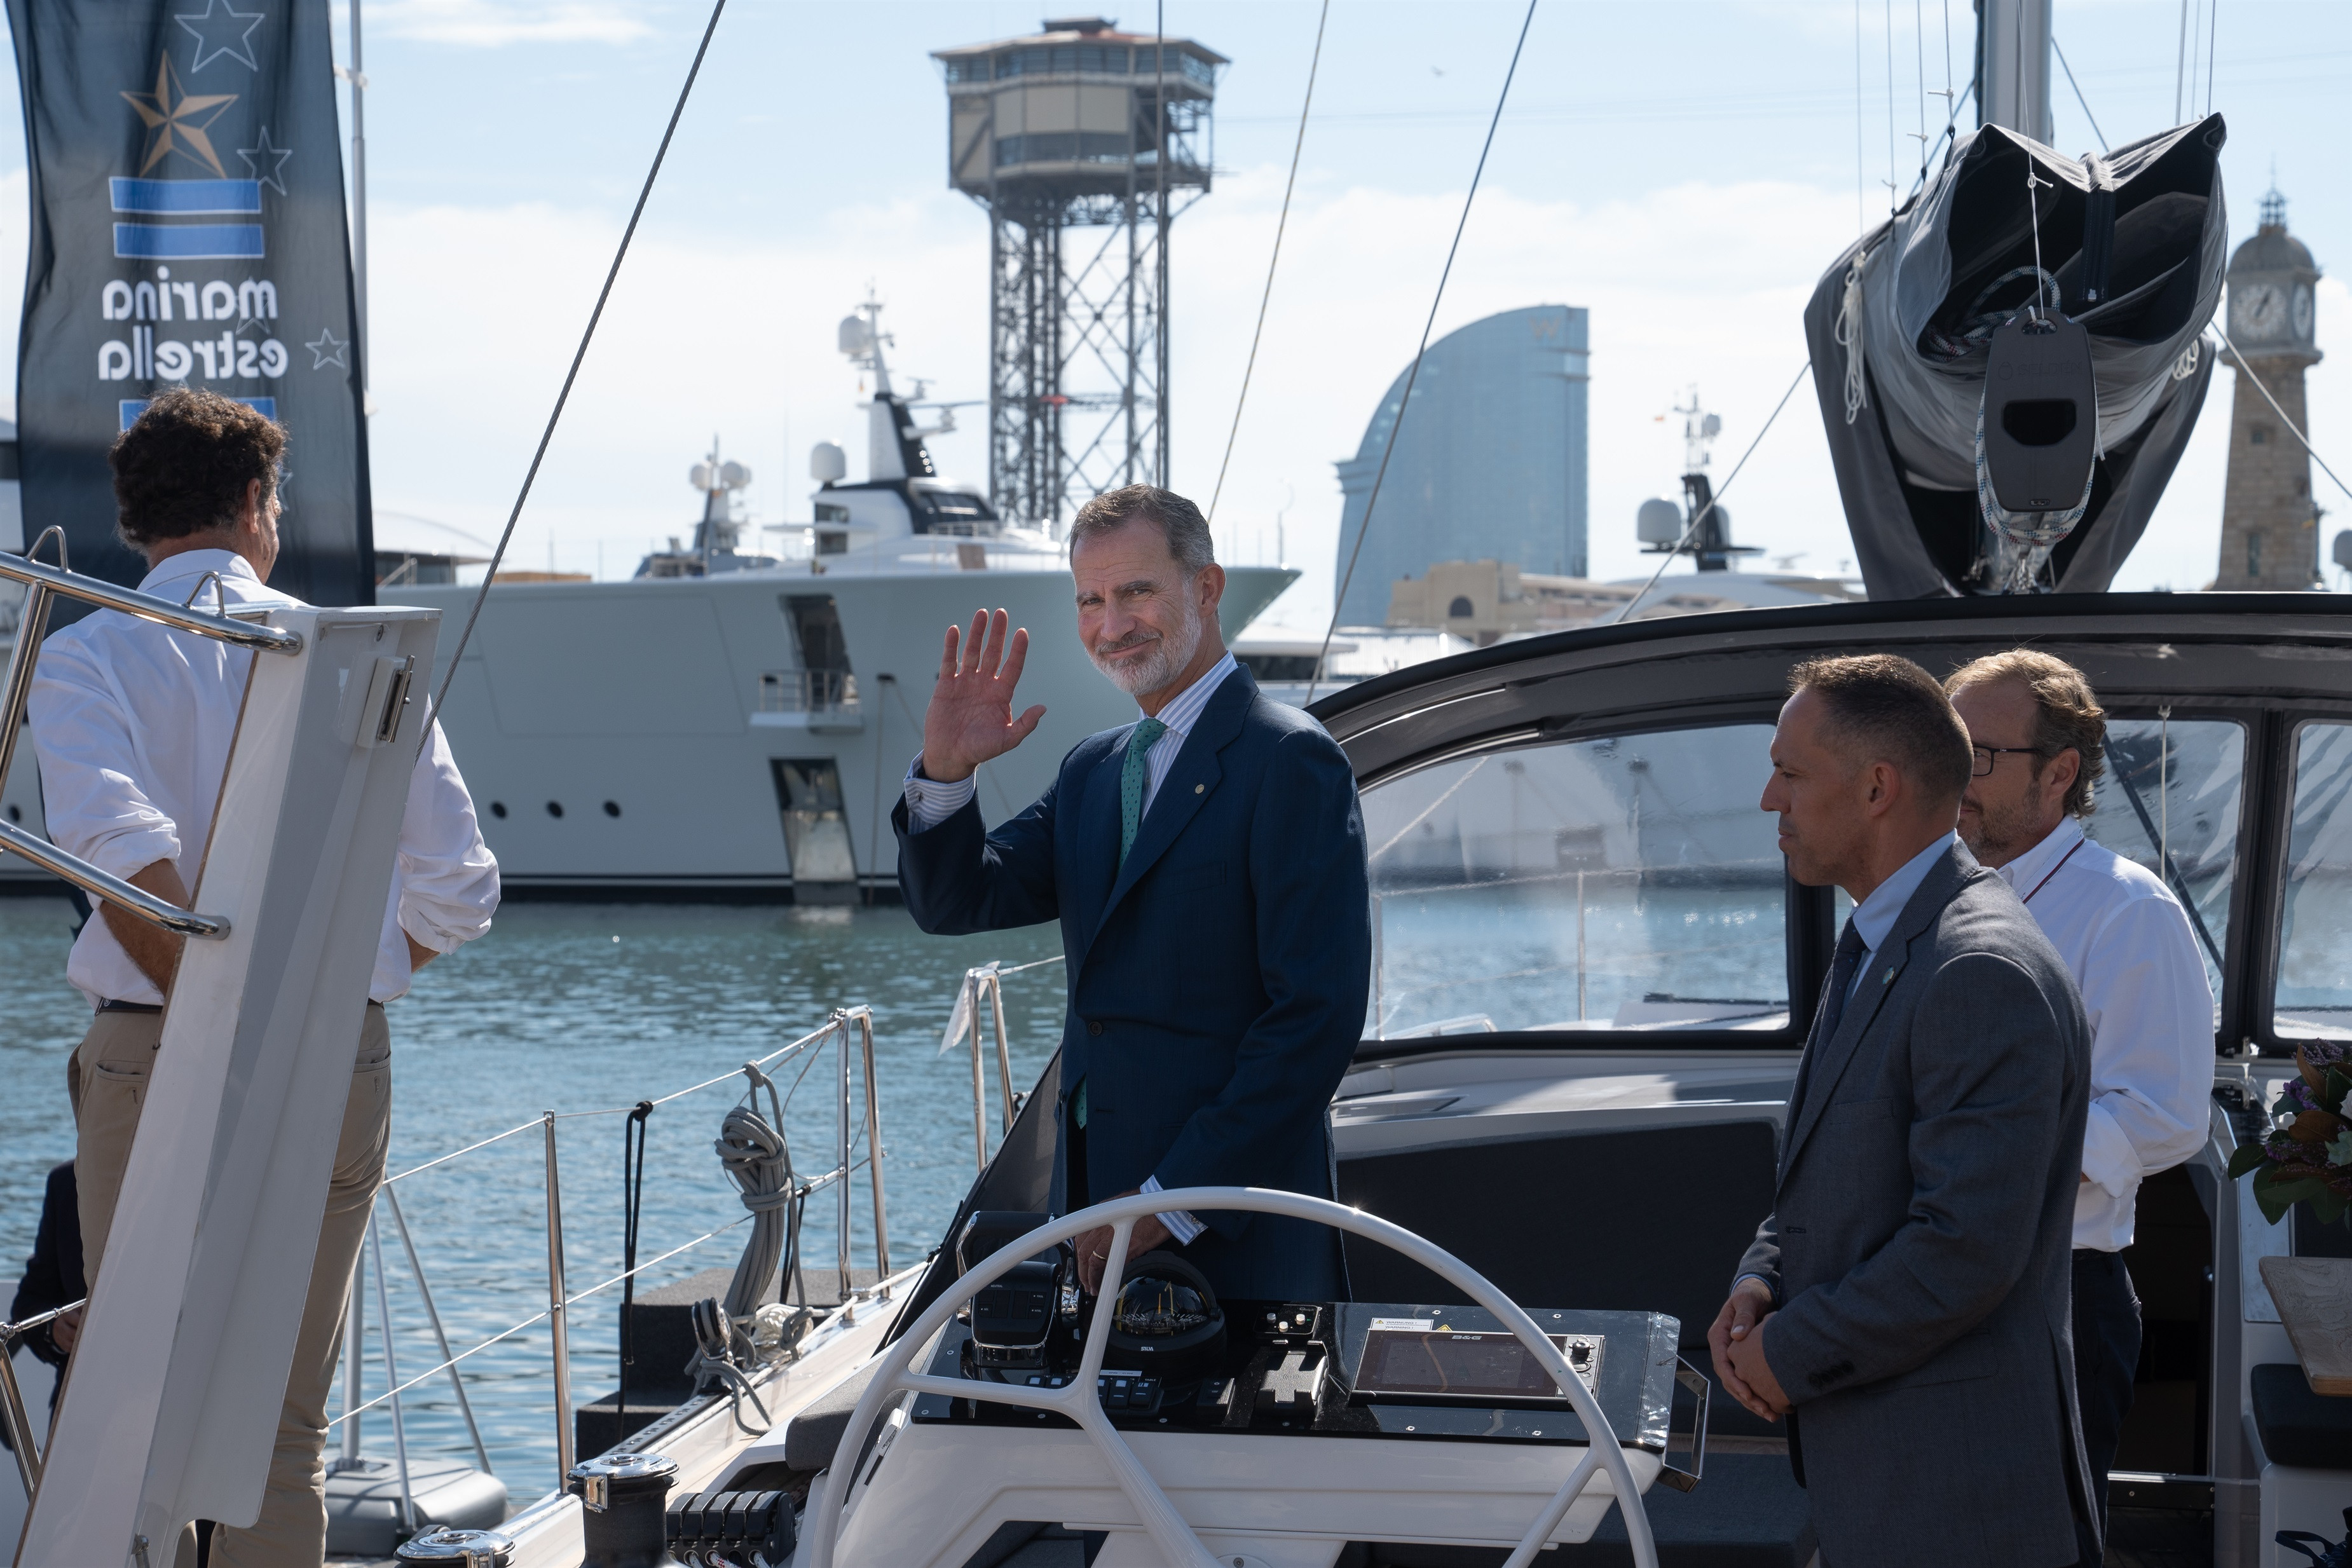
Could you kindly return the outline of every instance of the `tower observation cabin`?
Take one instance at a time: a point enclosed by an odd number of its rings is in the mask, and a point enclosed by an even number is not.
[[[1132,483],[1162,483],[1169,470],[1168,235],[1172,217],[1210,188],[1213,156],[1213,99],[1223,57],[1192,40],[1119,31],[1109,19],[1048,18],[1041,34],[936,52],[948,87],[950,183],[985,207],[991,221],[990,489],[1001,516],[1058,531],[1080,504],[1100,491]]]

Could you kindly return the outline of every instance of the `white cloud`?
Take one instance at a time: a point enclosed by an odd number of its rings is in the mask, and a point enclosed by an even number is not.
[[[605,0],[373,0],[365,11],[368,30],[390,37],[476,47],[572,42],[625,44],[653,35],[653,26],[621,5]]]
[[[815,214],[785,237],[683,232],[656,202],[622,277],[517,537],[518,563],[623,573],[658,538],[689,530],[698,507],[684,473],[715,434],[758,475],[750,497],[762,522],[807,517],[806,450],[817,439],[841,440],[862,475],[865,439],[856,374],[835,350],[835,325],[873,285],[887,302],[898,373],[931,378],[938,398],[986,395],[985,219],[968,203],[945,192]],[[1686,184],[1593,207],[1495,188],[1481,194],[1436,330],[1531,302],[1562,301],[1591,311],[1590,549],[1596,576],[1647,572],[1632,531],[1640,499],[1674,491],[1682,459],[1678,424],[1657,419],[1691,383],[1725,420],[1714,473],[1725,479],[1806,358],[1800,319],[1804,299],[1852,224],[1848,193],[1788,183]],[[377,504],[494,537],[505,517],[618,235],[614,218],[543,206],[402,209],[379,203],[373,225]],[[1308,571],[1275,619],[1317,629],[1328,611],[1339,497],[1331,463],[1353,452],[1376,398],[1412,355],[1461,199],[1332,185],[1304,175],[1217,528],[1229,559],[1274,559],[1277,526],[1290,562]],[[1175,227],[1174,486],[1205,500],[1213,486],[1256,309],[1284,172],[1271,167],[1232,175]],[[1801,386],[1727,495],[1738,538],[1831,571],[1852,555],[1811,385]],[[2230,385],[2222,376],[2169,496],[2118,586],[2200,586],[2212,575]],[[2342,445],[2352,301],[2335,279],[2323,283],[2320,330],[2330,359],[2310,375],[2313,424],[2332,462]],[[984,414],[964,410],[961,431],[933,444],[944,469],[979,481],[985,474]]]

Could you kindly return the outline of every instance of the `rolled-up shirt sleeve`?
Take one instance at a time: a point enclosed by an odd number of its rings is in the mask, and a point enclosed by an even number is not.
[[[398,843],[399,884],[397,915],[399,927],[421,946],[445,955],[488,932],[501,895],[498,863],[482,839],[471,800],[437,720],[431,725],[429,741],[416,761]]]
[[[43,649],[28,695],[28,712],[40,768],[46,824],[52,843],[117,877],[127,877],[160,861],[177,861],[184,851],[179,824],[155,805],[134,779],[143,769],[127,716],[128,708],[113,689],[113,678],[79,642],[53,642]]]
[[[2193,934],[2179,904],[2151,896],[2117,909],[2095,937],[2085,969],[2084,1007],[2095,1033],[2091,1092],[2083,1153],[2083,1172],[2093,1182],[2118,1197],[2130,1194],[2145,1177],[2180,1164],[2196,1155],[2206,1138],[2214,1045],[2211,993]]]

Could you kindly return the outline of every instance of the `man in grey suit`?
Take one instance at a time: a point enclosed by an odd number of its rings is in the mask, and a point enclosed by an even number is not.
[[[1902,1563],[1908,1568],[2052,1568],[2099,1560],[2074,1401],[2069,1296],[2071,1239],[2089,1079],[2088,1030],[2069,972],[2014,893],[1970,855],[1953,832],[1972,766],[1968,735],[1931,675],[1904,658],[1874,656],[1815,660],[1796,669],[1776,734],[1763,809],[1779,814],[1780,846],[1799,883],[1840,885],[1854,899],[1789,1106],[1774,1203],[1709,1333],[1716,1368],[1727,1390],[1762,1417],[1790,1416],[1790,1451],[1830,1568]]]

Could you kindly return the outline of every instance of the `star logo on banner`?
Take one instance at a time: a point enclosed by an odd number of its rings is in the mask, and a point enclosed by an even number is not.
[[[280,177],[284,162],[292,155],[292,149],[273,147],[265,126],[260,130],[257,147],[252,149],[239,150],[237,155],[246,162],[257,184],[274,187],[283,195],[288,193]]]
[[[228,0],[208,0],[203,12],[175,13],[173,19],[196,39],[196,53],[190,70],[195,71],[222,57],[233,59],[253,70],[258,68],[251,49],[251,36],[264,19],[264,13],[236,13]]]
[[[314,355],[314,370],[322,369],[331,364],[340,368],[349,369],[345,356],[348,341],[336,340],[330,329],[323,327],[320,338],[304,344]]]
[[[231,94],[187,95],[167,55],[162,59],[153,93],[121,92],[152,134],[139,172],[143,176],[174,152],[205,166],[218,178],[226,172],[205,131],[238,97]]]

